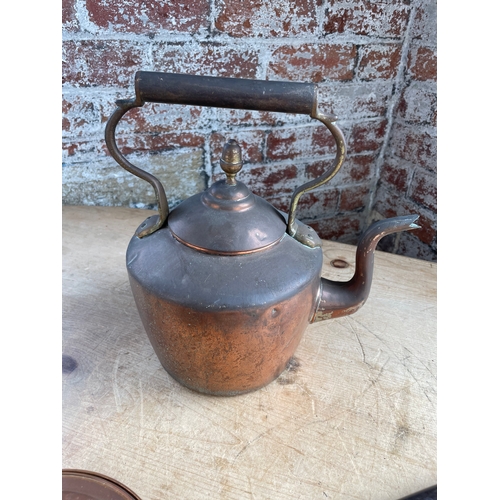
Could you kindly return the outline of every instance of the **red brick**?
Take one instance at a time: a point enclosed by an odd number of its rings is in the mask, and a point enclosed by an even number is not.
[[[344,184],[350,184],[354,182],[366,181],[372,178],[374,174],[376,159],[375,155],[350,155],[348,154],[344,162],[336,176],[330,182],[336,186],[340,186]],[[333,165],[334,159],[321,160],[308,164],[305,169],[308,180],[317,178]]]
[[[347,119],[351,120],[363,118],[368,118],[386,116],[388,100],[392,97],[392,82],[379,80],[375,82],[346,82],[321,85],[318,90],[318,105],[321,111],[328,114],[332,114],[337,116],[339,120]]]
[[[184,129],[195,129],[202,130],[208,127],[208,108],[190,106],[152,103],[146,103],[143,107],[133,108],[124,115],[117,128],[117,134],[126,133],[159,133],[174,132]],[[102,125],[106,123],[116,108],[115,100],[110,97],[99,97],[89,101],[85,95],[77,95],[71,99],[71,108],[64,113],[72,122],[72,134],[81,134],[97,132],[101,133],[103,129]],[[79,121],[85,121],[88,125],[81,128],[77,127]],[[127,95],[124,91],[117,93],[123,97],[132,96],[133,94]]]
[[[157,133],[162,134],[184,130],[195,129],[202,130],[208,126],[207,108],[176,105],[156,104],[147,103],[143,107],[130,110],[122,119],[117,128],[117,135],[126,134],[132,134]],[[85,94],[68,94],[63,101],[63,136],[74,138],[97,134],[102,137],[104,131],[104,125],[117,107],[112,96],[89,96]],[[127,97],[125,91],[122,97]]]
[[[191,106],[149,103],[140,108],[135,108],[131,110],[123,117],[120,128],[128,132],[141,133],[159,133],[172,132],[181,130],[196,129],[200,130],[208,126],[208,118],[206,118],[206,108]]]
[[[399,234],[392,233],[381,238],[376,246],[376,250],[385,252],[394,253],[397,247],[397,238]]]
[[[420,211],[417,207],[412,210],[409,208],[406,213],[410,214],[411,213],[419,214],[419,218],[416,222],[420,227],[420,229],[414,230],[412,231],[412,235],[419,239],[423,243],[431,245],[435,240],[437,231],[436,230],[436,223],[424,215],[423,215],[421,209]],[[400,215],[404,215],[403,213]]]
[[[71,123],[67,116],[68,112],[70,112],[72,105],[71,103],[67,101],[63,98],[62,103],[62,127],[63,133],[69,131],[71,126]]]
[[[97,133],[103,135],[101,107],[98,99],[94,102],[85,98],[85,96],[72,96],[63,99],[63,137],[69,137],[74,138],[87,136]]]
[[[382,217],[387,218],[406,214],[405,209],[401,207],[401,203],[405,198],[405,194],[396,192],[383,186],[379,185],[375,195],[374,204],[374,208]]]
[[[370,154],[366,154],[362,155],[348,155],[343,166],[337,175],[338,178],[338,182],[348,183],[366,181],[371,179],[375,176],[376,163],[377,159],[376,155]]]
[[[268,73],[269,79],[286,80],[309,82],[320,82],[328,80],[349,80],[353,78],[353,68],[356,55],[356,47],[352,44],[337,45],[333,44],[302,44],[298,46],[282,46],[275,50],[271,56]]]
[[[263,160],[263,153],[265,138],[265,132],[258,130],[235,130],[222,133],[217,132],[212,134],[210,138],[211,160],[212,164],[219,165],[220,160],[225,143],[231,139],[236,140],[242,150],[243,161],[244,165],[248,163],[261,163]]]
[[[411,78],[421,81],[437,81],[437,55],[436,50],[426,47],[420,47],[416,47],[411,50],[409,54],[408,61],[409,74]]]
[[[344,124],[341,128],[344,134],[346,143],[346,160],[351,156],[356,154],[377,151],[383,143],[387,125],[387,120],[381,119],[382,120],[359,121],[352,124]],[[309,153],[309,156],[315,157],[323,155],[333,155],[336,151],[336,143],[330,131],[324,126],[314,127],[312,133],[311,142],[311,146],[307,147],[303,143],[302,150]]]
[[[380,175],[381,180],[395,188],[401,193],[405,193],[407,192],[410,180],[414,167],[393,158],[388,158],[384,163],[381,170]]]
[[[187,148],[202,148],[204,143],[204,137],[194,133],[175,133],[160,135],[157,134],[125,136],[118,136],[116,140],[119,150],[125,155],[136,153],[160,152],[175,149],[182,147]],[[109,155],[104,138],[89,140],[70,141],[64,142],[62,146],[64,154],[68,156],[73,156],[78,155],[80,161],[82,156],[91,153],[98,158],[102,158]]]
[[[348,151],[351,151],[355,153],[359,153],[367,151],[377,151],[383,143],[387,125],[387,120],[380,120],[357,123],[354,126],[348,142]]]
[[[406,88],[405,88],[400,99],[397,110],[397,115],[408,122],[433,125],[431,126],[436,126],[437,120],[437,97],[436,84],[433,82],[413,82]]]
[[[257,51],[252,49],[242,50],[215,43],[177,43],[173,44],[162,42],[154,44],[152,52],[154,71],[195,74],[206,76],[224,76],[238,78],[255,78],[259,62],[259,56]]]
[[[326,172],[329,168],[333,166],[334,159],[328,159],[326,160],[320,160],[310,163],[305,166],[305,170],[308,180],[316,179]],[[336,180],[331,182],[336,182],[339,175],[340,175],[340,170],[334,178]]]
[[[402,194],[382,187],[378,189],[375,198],[374,209],[386,218],[405,215],[418,214],[419,218],[416,223],[422,228],[414,231],[413,229],[412,234],[425,244],[430,244],[434,241],[436,234],[436,224],[435,215],[419,206],[416,202],[408,199]]]
[[[424,243],[415,236],[414,231],[410,232],[405,232],[400,235],[398,246],[395,252],[397,254],[428,261],[437,261],[437,252],[435,246],[435,241],[429,244]]]
[[[336,143],[334,138],[329,129],[322,125],[314,128],[312,133],[311,152],[311,156],[316,157],[322,155],[331,155],[336,153]],[[347,130],[343,129],[343,133],[346,134]]]
[[[65,131],[69,131],[70,127],[71,127],[71,123],[70,122],[67,118],[63,116],[62,121],[62,130]]]
[[[359,52],[360,55],[357,72],[358,77],[363,80],[386,79],[391,79],[395,78],[398,70],[398,66],[401,59],[401,45],[389,44],[387,45],[368,45],[360,47]]]
[[[309,127],[300,127],[298,128],[274,129],[268,135],[267,140],[266,157],[270,160],[278,160],[293,159],[302,156],[309,157],[313,154],[312,141],[313,128]]]
[[[393,126],[388,151],[389,154],[394,154],[403,159],[415,165],[419,165],[430,170],[436,171],[437,155],[437,146],[436,131],[426,127],[412,126],[396,122]]]
[[[79,23],[76,17],[75,0],[62,0],[62,26],[64,31],[70,32],[74,32],[79,31]]]
[[[70,101],[68,101],[63,95],[62,102],[62,114],[65,115],[72,109],[73,105]]]
[[[238,173],[237,178],[246,184],[252,192],[266,199],[279,196],[284,193],[289,193],[287,198],[289,203],[292,192],[298,184],[297,180],[298,172],[298,168],[294,165],[266,165],[257,167],[249,168],[246,166]],[[218,174],[214,179],[225,178],[222,170],[217,168]]]
[[[63,142],[62,147],[63,155],[68,156],[73,156],[78,150],[78,144],[74,143],[70,143],[64,144]]]
[[[436,44],[437,34],[437,4],[436,0],[425,0],[421,5],[416,7],[416,13],[412,31],[412,38],[417,39],[423,42],[434,45]]]
[[[79,156],[80,161],[82,156],[91,153],[97,156],[106,154],[105,150],[104,139],[95,141],[87,140],[64,142],[62,144],[63,157]]]
[[[339,191],[335,188],[329,188],[331,189],[315,190],[303,194],[300,198],[297,207],[297,218],[302,221],[335,214],[337,210],[337,206],[339,197]],[[291,194],[289,195],[272,198],[268,200],[271,204],[280,210],[288,212],[291,200]]]
[[[334,214],[337,212],[337,208],[339,197],[339,191],[335,188],[330,187],[319,191],[315,190],[306,193],[300,197],[297,208],[297,217],[301,220],[310,219]]]
[[[397,38],[402,36],[408,20],[410,10],[410,6],[400,2],[393,5],[385,5],[380,2],[375,3],[359,1],[354,1],[351,6],[347,7],[343,6],[338,7],[334,5],[328,9],[324,29],[325,34],[340,34],[345,33],[350,34]]]
[[[323,124],[312,127],[304,127],[276,129],[270,131],[267,141],[267,159],[272,160],[279,160],[303,158],[318,158],[325,155],[335,155],[336,149],[336,143],[331,133]],[[365,122],[354,125],[358,134],[364,133],[364,143],[361,144],[361,139],[356,139],[358,144],[364,145],[368,148],[377,149],[369,142],[375,140],[374,136],[380,133],[381,126],[385,129],[385,119],[381,123],[377,121],[371,122],[367,127]],[[344,134],[348,137],[350,133],[349,129],[350,125],[342,127]],[[347,146],[348,156],[354,152],[361,152]]]
[[[133,84],[135,72],[143,68],[144,63],[147,59],[145,53],[146,48],[143,44],[114,40],[84,40],[82,41],[69,41],[63,42],[63,83],[81,87],[105,86],[126,87],[131,87]]]
[[[363,217],[359,214],[351,214],[353,215],[337,216],[309,221],[303,220],[317,232],[322,239],[338,241],[350,244],[356,244],[357,242],[363,226]]]
[[[411,184],[409,192],[409,196],[414,200],[435,212],[437,211],[437,179],[436,175],[420,168],[416,168]]]
[[[196,148],[201,148],[205,142],[204,136],[194,133],[186,132],[184,133],[152,134],[136,134],[132,136],[119,136],[116,141],[119,149],[125,156],[132,153],[143,152],[147,153],[167,151],[173,149],[181,147]]]
[[[285,196],[273,197],[266,197],[266,200],[278,210],[287,213],[289,212],[291,197],[291,195],[286,196],[285,194]]]
[[[276,0],[272,2],[261,0],[256,0],[249,2],[245,0],[216,0],[215,5],[218,13],[215,22],[216,29],[233,37],[270,37],[293,36],[309,34],[314,34],[318,25],[316,11],[317,7],[321,2],[317,0]]]
[[[291,117],[296,116],[286,114],[266,112],[253,111],[234,109],[215,108],[215,112],[218,122],[224,127],[256,127],[267,126],[272,127],[277,126],[281,126],[292,121]]]
[[[165,31],[186,33],[193,34],[208,26],[208,18],[210,6],[209,0],[191,0],[187,2],[168,2],[157,0],[152,0],[138,4],[130,0],[119,0],[104,2],[100,0],[87,0],[86,4],[90,20],[99,27],[118,32],[140,34],[145,34],[161,30]]]
[[[366,185],[359,185],[357,186],[352,186],[341,189],[340,198],[338,210],[341,213],[353,211],[359,211],[365,208],[369,204],[370,188]]]

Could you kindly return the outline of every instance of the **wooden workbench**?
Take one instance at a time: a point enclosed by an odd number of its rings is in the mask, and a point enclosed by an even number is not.
[[[149,213],[138,209],[65,206],[63,212],[63,468],[85,469],[105,474],[127,485],[143,500],[184,499],[329,499],[394,500],[436,484],[436,264],[380,252],[376,253],[374,281],[369,301],[355,315],[310,325],[295,355],[300,365],[256,393],[226,398],[197,394],[179,385],[162,368],[143,329],[129,286],[124,255],[133,232]],[[325,241],[323,276],[345,280],[353,271],[354,247]],[[349,268],[337,269],[329,263],[336,258],[349,262]]]

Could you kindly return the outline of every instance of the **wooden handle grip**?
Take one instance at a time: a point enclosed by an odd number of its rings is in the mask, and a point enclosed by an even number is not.
[[[202,76],[154,72],[138,71],[135,76],[136,104],[141,105],[145,102],[180,104],[239,109],[305,114],[310,115],[315,111],[316,101],[316,85],[308,83],[299,83]]]

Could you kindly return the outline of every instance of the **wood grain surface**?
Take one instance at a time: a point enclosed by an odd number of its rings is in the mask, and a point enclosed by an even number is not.
[[[62,467],[96,471],[121,481],[144,500],[177,499],[331,499],[394,500],[436,484],[436,264],[377,251],[373,287],[367,303],[355,315],[310,325],[295,355],[295,363],[273,383],[254,393],[228,398],[200,395],[179,385],[163,370],[145,334],[130,290],[125,263],[125,250],[137,226],[150,214],[142,210],[121,208],[64,206],[63,211],[63,416]],[[323,277],[345,280],[353,273],[355,247],[324,241]],[[335,258],[348,262],[346,268],[335,268],[330,264]]]

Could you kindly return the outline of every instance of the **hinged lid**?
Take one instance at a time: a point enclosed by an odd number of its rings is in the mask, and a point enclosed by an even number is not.
[[[275,244],[284,236],[286,229],[286,221],[282,214],[266,201],[252,193],[245,184],[235,179],[236,174],[242,168],[241,150],[236,141],[232,140],[225,144],[220,165],[228,178],[216,182],[207,190],[189,198],[179,205],[168,217],[168,226],[176,238],[184,244],[205,252],[226,255],[234,255],[254,252]]]

